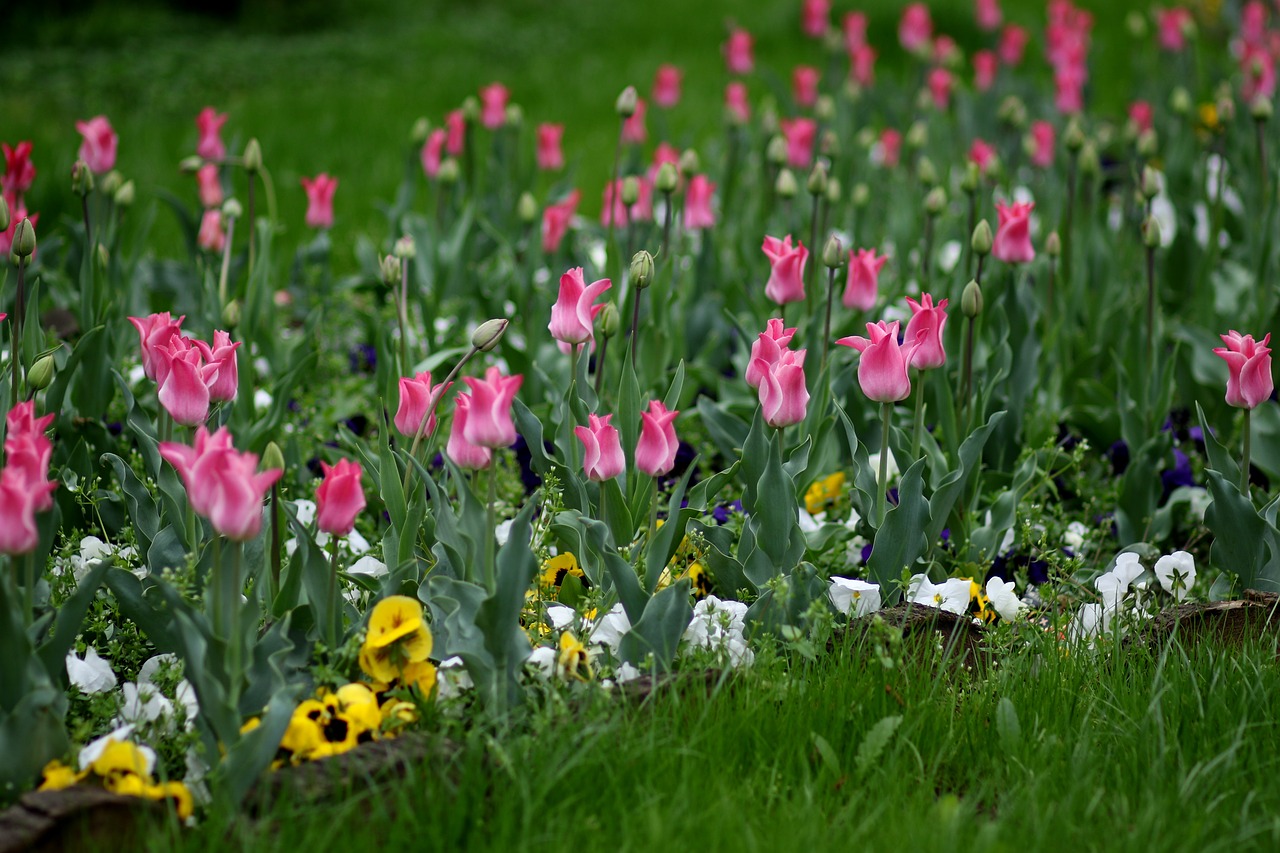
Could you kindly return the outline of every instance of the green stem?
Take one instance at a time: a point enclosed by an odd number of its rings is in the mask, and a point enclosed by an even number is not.
[[[424,438],[429,437],[428,427],[443,395],[454,380],[459,372],[472,357],[480,351],[473,346],[468,352],[453,368],[439,388],[437,392],[433,394],[426,414],[417,429],[410,451],[410,456],[416,458],[419,447]],[[409,498],[408,491],[413,466],[408,463],[401,488],[407,502]]]
[[[625,126],[625,119],[623,119],[620,127],[616,146],[613,166],[612,179],[609,189],[609,201],[607,237],[605,243],[606,259],[604,268],[607,274],[610,249],[613,242],[615,225],[614,206],[618,200],[617,196],[620,195],[620,188],[618,184],[620,168],[621,153],[623,145],[623,133]]]
[[[1078,152],[1071,152],[1068,159],[1067,182],[1067,197],[1065,206],[1063,227],[1061,236],[1062,240],[1062,269],[1063,287],[1067,289],[1069,301],[1072,277],[1073,239],[1073,224],[1077,187],[1077,170]]]
[[[597,353],[594,383],[594,389],[597,399],[601,398],[606,361],[607,349],[609,337],[601,335],[600,340],[600,345]]]
[[[1154,318],[1156,293],[1155,288],[1155,247],[1147,247],[1146,252],[1147,295],[1146,318],[1146,359],[1149,381],[1155,370],[1154,353]]]
[[[280,519],[280,494],[278,480],[272,487],[270,510],[271,534],[271,556],[270,560],[271,572],[271,589],[272,605],[280,590],[281,571],[282,567]]]
[[[486,550],[485,569],[486,575],[485,580],[487,588],[491,594],[496,591],[496,512],[497,490],[497,465],[495,460],[490,463],[489,474],[487,520]]]
[[[256,175],[250,172],[247,189],[247,211],[248,233],[248,275],[251,282],[254,265],[256,245],[255,234],[256,229],[255,210],[255,193]]]
[[[920,450],[924,428],[925,396],[925,372],[921,371],[917,374],[912,453],[911,460],[920,459]]]
[[[968,434],[968,409],[972,386],[972,367],[974,343],[974,333],[975,317],[967,318],[965,338],[965,346],[963,358],[963,377],[962,392],[960,400],[960,420],[959,424],[962,434]]]
[[[327,638],[326,642],[331,650],[336,649],[340,640],[341,622],[341,611],[337,589],[338,560],[339,552],[339,537],[331,533],[329,542],[330,550],[330,568],[328,582],[329,623],[326,629]]]
[[[809,261],[806,273],[806,316],[813,317],[811,307],[813,298],[814,278],[820,258],[821,250],[817,245],[822,195],[814,194],[811,211]]]
[[[890,452],[889,444],[891,414],[893,404],[885,401],[882,405],[882,434],[877,485],[877,530],[883,526],[887,511],[886,507],[887,495],[888,460]]]
[[[223,311],[228,303],[228,291],[229,269],[232,251],[235,222],[235,217],[228,217],[225,243],[223,253],[218,285],[218,292],[219,302],[216,320],[220,320]],[[220,324],[215,321],[215,325]]]
[[[1243,437],[1242,463],[1240,474],[1240,492],[1248,498],[1250,489],[1251,429],[1251,409],[1244,409]]]
[[[27,552],[21,556],[24,577],[23,581],[24,585],[24,628],[30,628],[34,621],[36,576],[35,565],[35,557],[33,552]]]

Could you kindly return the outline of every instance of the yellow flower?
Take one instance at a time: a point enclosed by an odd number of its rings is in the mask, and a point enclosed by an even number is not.
[[[335,695],[339,712],[356,730],[357,737],[367,732],[377,735],[382,719],[375,694],[368,686],[360,683],[350,683],[339,688]]]
[[[172,800],[179,818],[186,819],[192,815],[194,807],[193,797],[185,784],[177,781],[173,781],[155,785],[145,785],[141,795],[151,800]]]
[[[281,747],[291,753],[295,761],[306,759],[318,748],[323,741],[322,725],[326,710],[324,704],[314,698],[303,701],[294,711],[287,729],[281,741]]]
[[[571,575],[575,576],[581,580],[585,580],[585,576],[574,554],[567,551],[550,558],[543,563],[540,577],[541,583],[544,587],[560,587],[566,576]]]
[[[407,596],[395,595],[383,599],[376,604],[370,616],[365,645],[374,648],[384,648],[404,638],[422,636],[416,642],[425,642],[425,650],[420,657],[411,659],[422,660],[430,654],[431,636],[426,627],[423,616],[423,607],[420,602]]]
[[[811,515],[819,513],[841,496],[847,478],[843,472],[837,472],[816,481],[805,491],[805,508]]]
[[[91,769],[97,775],[105,779],[132,774],[142,777],[149,777],[154,757],[149,758],[137,745],[130,742],[112,740],[98,758],[92,762]]]
[[[401,675],[401,682],[407,686],[416,686],[425,697],[430,695],[436,684],[437,678],[437,668],[428,661],[410,663],[405,667]]]
[[[558,666],[567,677],[574,677],[586,680],[592,677],[587,647],[569,631],[564,631],[560,637],[559,645]],[[579,674],[580,667],[585,674]]]
[[[144,796],[148,783],[143,777],[132,773],[121,773],[108,777],[104,777],[103,786],[107,790],[120,795],[139,797]]]
[[[963,578],[970,582],[971,605],[974,609],[974,615],[986,622],[994,621],[997,615],[995,610],[991,607],[989,599],[985,594],[982,586],[971,578]]]
[[[259,717],[252,717],[243,724],[240,729],[240,734],[243,735],[258,728],[261,724]]]
[[[88,771],[76,772],[56,759],[47,763],[43,769],[43,779],[38,791],[62,790],[76,785],[88,775]]]
[[[417,710],[413,703],[398,699],[390,698],[385,701],[380,708],[383,724],[390,729],[386,736],[394,735],[395,730],[416,722],[418,718]]]
[[[711,593],[713,588],[711,578],[701,562],[693,562],[685,575],[690,578],[692,586],[692,595],[701,600]]]

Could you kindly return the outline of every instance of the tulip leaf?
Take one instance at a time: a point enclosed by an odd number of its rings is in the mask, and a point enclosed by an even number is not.
[[[925,533],[930,524],[930,503],[923,495],[923,477],[924,459],[919,459],[902,476],[899,488],[899,503],[886,513],[885,521],[876,532],[868,565],[870,579],[880,585],[887,601],[896,597],[896,584],[904,568],[910,570],[927,548],[929,542]]]
[[[694,515],[694,510],[681,507],[687,485],[696,468],[697,459],[689,466],[681,480],[673,491],[667,506],[667,522],[656,530],[649,533],[645,548],[646,571],[645,584],[648,593],[652,594],[660,578],[662,570],[670,560],[684,535],[688,520]]]
[[[141,551],[147,551],[159,531],[160,523],[154,497],[125,461],[113,453],[106,453],[100,458],[112,466],[124,495],[130,518],[134,525]]]
[[[37,650],[46,670],[55,681],[61,681],[57,673],[65,672],[65,658],[73,646],[87,611],[113,562],[109,558],[97,562],[84,577],[78,581],[75,591],[57,609],[52,631]]]
[[[1239,482],[1240,472],[1239,465],[1233,455],[1225,448],[1211,428],[1198,401],[1196,407],[1197,418],[1202,430],[1203,438],[1210,468],[1216,471],[1229,481],[1234,483]]]
[[[700,419],[708,434],[722,456],[728,459],[736,459],[744,447],[751,429],[747,423],[729,412],[719,403],[705,396],[700,396],[697,401],[696,408]]]
[[[1237,487],[1217,471],[1209,469],[1207,473],[1213,501],[1205,511],[1205,523],[1215,536],[1210,552],[1212,565],[1236,574],[1242,589],[1259,589],[1267,591],[1280,591],[1280,531],[1257,512],[1251,500],[1240,493]]]
[[[626,662],[639,666],[652,654],[654,673],[668,672],[679,648],[680,641],[692,618],[693,610],[689,603],[690,583],[687,578],[683,578],[662,589],[649,600],[640,617],[623,637],[619,649],[619,656]]]
[[[179,644],[171,618],[163,602],[150,602],[146,593],[154,591],[159,583],[157,578],[149,579],[150,586],[144,590],[142,582],[130,572],[121,569],[107,572],[104,579],[106,586],[111,590],[123,614],[134,622],[151,643],[161,652],[174,652],[178,650]]]
[[[952,509],[980,464],[983,450],[994,429],[1005,416],[1005,412],[1001,411],[992,414],[985,425],[971,433],[960,446],[958,453],[959,463],[939,484],[930,498],[930,522],[926,533],[929,544],[937,541],[950,516]]]

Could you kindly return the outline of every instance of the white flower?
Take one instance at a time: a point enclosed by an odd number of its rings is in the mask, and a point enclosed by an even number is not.
[[[1144,570],[1139,555],[1133,552],[1120,553],[1116,558],[1115,565],[1112,570],[1122,581],[1126,587],[1140,576]]]
[[[855,616],[862,617],[879,610],[881,606],[881,592],[878,584],[855,579],[833,576],[830,580],[828,593],[833,605],[840,613],[848,615],[852,609]]]
[[[798,511],[799,515],[799,526],[802,532],[807,533],[817,531],[820,525],[825,519],[825,512],[812,515],[806,511],[804,507],[800,507]]]
[[[1206,191],[1208,198],[1212,201],[1217,201],[1220,183],[1222,188],[1222,202],[1224,207],[1237,216],[1243,215],[1244,209],[1243,203],[1239,195],[1220,174],[1224,167],[1224,160],[1219,154],[1211,154],[1206,160]]]
[[[314,521],[317,510],[317,507],[314,501],[303,499],[299,499],[294,502],[294,507],[297,517],[298,522],[304,526],[310,525]]]
[[[265,410],[269,408],[273,401],[272,395],[264,389],[259,388],[254,391],[253,400],[254,406],[256,410]]]
[[[1063,546],[1070,549],[1078,556],[1083,547],[1085,539],[1089,530],[1087,526],[1078,521],[1073,521],[1068,525],[1066,530],[1063,535]]]
[[[499,522],[495,527],[495,538],[498,545],[502,546],[507,543],[510,533],[511,528],[514,522],[513,518]]]
[[[959,240],[950,240],[943,244],[938,253],[938,266],[940,271],[946,274],[952,273],[958,264],[962,254],[962,248]]]
[[[1197,487],[1196,488],[1184,487],[1190,489],[1189,502],[1189,509],[1196,521],[1200,523],[1204,522],[1205,513],[1208,507],[1212,503],[1212,499],[1206,489]]]
[[[1082,605],[1072,625],[1071,632],[1072,639],[1076,641],[1088,640],[1098,633],[1100,629],[1105,631],[1107,614],[1102,605],[1091,603]]]
[[[991,605],[1004,621],[1013,621],[1026,606],[1018,597],[1014,591],[1014,581],[1003,581],[997,577],[992,577],[986,583],[986,593]]]
[[[615,681],[619,684],[625,683],[641,677],[642,673],[638,668],[629,663],[625,662],[620,665],[615,673]]]
[[[629,618],[621,604],[616,604],[605,614],[598,619],[596,624],[589,636],[590,643],[604,646],[617,655],[623,636],[632,628]]]
[[[108,661],[101,658],[93,647],[88,647],[83,660],[77,657],[74,650],[69,651],[65,663],[70,683],[86,694],[104,693],[116,687],[117,679]]]
[[[890,450],[886,468],[887,474],[887,481],[891,482],[899,477],[900,470],[892,451]],[[880,452],[868,455],[868,461],[872,471],[878,476],[880,459]]]
[[[110,744],[114,742],[126,743],[133,733],[135,728],[134,724],[127,724],[99,738],[85,746],[78,754],[78,765],[81,770],[85,770],[100,757]],[[144,761],[144,775],[150,776],[154,770],[155,760],[155,752],[145,745],[137,745],[138,750]]]
[[[911,602],[927,605],[959,615],[963,615],[967,611],[971,596],[971,581],[959,578],[952,578],[939,585],[932,584],[924,574],[918,574],[912,577],[908,587],[907,596]]]
[[[564,605],[556,604],[547,606],[547,618],[554,629],[559,630],[563,630],[574,622],[577,616],[577,612],[572,608]]]
[[[474,687],[474,683],[466,668],[465,664],[462,658],[458,656],[453,656],[442,661],[437,670],[437,701],[441,703],[447,702],[456,698]]]
[[[1166,592],[1173,594],[1178,602],[1184,601],[1193,586],[1197,575],[1193,557],[1190,553],[1179,550],[1170,555],[1163,556],[1158,559],[1155,566],[1155,575]]]
[[[754,661],[754,654],[748,646],[744,634],[747,605],[736,601],[723,601],[712,595],[695,604],[693,617],[681,640],[691,649],[706,648],[727,656],[729,667],[749,665]]]
[[[163,716],[172,716],[173,710],[172,704],[154,685],[144,684],[126,683],[122,685],[123,701],[118,720],[128,723],[141,725],[153,722]]]
[[[388,568],[385,563],[371,556],[366,555],[361,557],[347,569],[348,574],[353,574],[364,575],[375,578],[385,576],[388,572]]]
[[[545,646],[539,646],[533,650],[526,661],[526,665],[533,667],[541,678],[551,678],[555,672],[557,660],[557,653],[555,649]]]
[[[1162,193],[1151,200],[1151,216],[1156,221],[1159,232],[1161,248],[1168,248],[1173,242],[1177,233],[1177,219],[1176,212],[1169,197]]]

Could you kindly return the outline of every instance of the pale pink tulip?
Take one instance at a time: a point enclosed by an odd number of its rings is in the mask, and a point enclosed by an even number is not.
[[[495,82],[480,89],[481,107],[481,122],[487,129],[494,130],[503,126],[506,119],[506,109],[509,98],[509,92],[501,83]]]
[[[487,469],[492,461],[492,450],[488,447],[472,444],[466,438],[467,421],[471,403],[470,395],[460,392],[455,398],[455,411],[445,452],[446,456],[462,469],[477,470]]]
[[[635,452],[635,464],[637,469],[654,478],[667,474],[673,469],[678,446],[678,442],[673,423],[680,412],[673,410],[668,410],[661,401],[651,400],[647,411],[641,413],[642,422],[641,433]]]
[[[867,323],[868,338],[849,336],[835,341],[839,345],[852,347],[861,353],[858,368],[858,380],[864,395],[874,402],[898,402],[910,396],[911,388],[908,365],[917,343],[911,342],[904,346],[899,344],[898,338],[899,322],[887,323],[883,320],[876,323]]]
[[[541,234],[543,251],[549,254],[558,249],[567,233],[581,196],[580,192],[575,189],[562,201],[549,205],[544,209]]]
[[[399,405],[393,420],[396,429],[405,437],[414,437],[421,431],[424,418],[428,418],[424,433],[428,435],[434,433],[437,421],[433,406],[449,388],[443,382],[433,386],[431,372],[420,372],[412,377],[401,377],[398,382],[399,392]]]
[[[701,230],[713,227],[716,221],[712,205],[712,199],[716,186],[703,175],[695,175],[688,183],[683,214],[683,223],[686,230]]]
[[[784,322],[779,318],[770,318],[767,323],[765,331],[760,333],[757,340],[753,342],[748,365],[744,378],[747,384],[754,389],[758,389],[767,371],[780,360],[784,351],[786,351],[797,328],[784,328]]]
[[[97,174],[104,174],[114,168],[117,154],[118,138],[106,116],[100,115],[86,121],[77,121],[75,127],[84,139],[78,153],[79,158],[84,161],[91,171]]]
[[[663,64],[657,69],[651,95],[654,104],[661,108],[668,109],[677,105],[681,97],[681,85],[683,74],[678,67],[668,64]]]
[[[1228,363],[1229,373],[1225,398],[1230,406],[1252,410],[1271,397],[1274,388],[1271,364],[1271,351],[1268,346],[1270,333],[1257,343],[1251,335],[1242,335],[1232,329],[1229,334],[1220,336],[1226,346],[1212,350]]]
[[[935,306],[931,294],[924,293],[919,302],[910,297],[905,297],[912,313],[904,334],[905,340],[916,342],[917,346],[910,352],[909,366],[920,370],[931,369],[943,366],[947,360],[942,338],[947,319],[946,308],[949,300],[943,299]]]
[[[339,537],[347,536],[353,529],[356,518],[366,505],[366,498],[361,484],[362,470],[360,464],[344,458],[339,460],[333,467],[321,461],[324,478],[316,492],[316,524],[320,531]]]
[[[1031,203],[1015,203],[1007,206],[1004,202],[997,202],[998,226],[994,238],[991,255],[998,260],[1011,264],[1030,263],[1035,257],[1035,251],[1031,241],[1030,230],[1030,217],[1035,205]]]
[[[620,436],[618,430],[610,424],[612,414],[601,417],[590,413],[588,426],[575,426],[574,433],[584,445],[583,469],[585,475],[592,481],[601,482],[617,476],[625,470],[625,457],[620,444]]]
[[[864,249],[850,250],[846,286],[842,296],[842,303],[846,308],[869,312],[875,305],[878,297],[878,275],[888,260],[887,256],[877,256],[875,248],[868,250]]]
[[[207,160],[218,162],[222,161],[226,155],[226,147],[221,138],[221,130],[228,117],[225,113],[219,113],[212,107],[204,107],[197,116],[195,121],[199,134],[199,138],[196,149],[196,154]]]
[[[548,327],[554,339],[572,345],[582,344],[592,340],[594,319],[604,309],[604,304],[594,304],[596,299],[611,287],[610,279],[602,279],[586,285],[582,267],[574,267],[561,276],[558,298],[552,309],[552,316]]]
[[[765,291],[769,299],[779,305],[805,300],[804,268],[809,255],[808,249],[798,240],[793,248],[790,234],[780,240],[769,235],[764,238],[762,250],[770,262],[771,270]]]
[[[803,169],[809,166],[813,158],[814,145],[817,133],[817,125],[814,120],[804,117],[792,119],[783,119],[779,121],[779,127],[786,140],[788,163],[792,168]]]
[[[536,160],[539,169],[546,171],[557,171],[564,168],[565,160],[562,148],[562,141],[564,130],[564,124],[542,123],[537,126],[537,139]]]
[[[511,406],[523,380],[522,375],[506,376],[496,367],[489,367],[484,379],[469,377],[464,378],[471,390],[471,401],[464,433],[465,440],[472,444],[494,449],[508,447],[515,442],[516,432],[511,417]]]
[[[753,50],[753,38],[749,32],[743,29],[733,29],[730,34],[725,46],[725,58],[728,69],[731,74],[749,74],[754,68]]]
[[[758,392],[763,417],[767,425],[774,428],[781,428],[799,423],[805,419],[809,400],[803,367],[806,350],[784,351],[777,362],[771,365],[756,366],[756,370],[761,373],[762,379]]]
[[[334,222],[333,199],[339,180],[322,172],[313,178],[301,177],[301,183],[307,195],[308,207],[305,218],[305,224],[309,227],[319,229],[327,229],[332,227]]]

